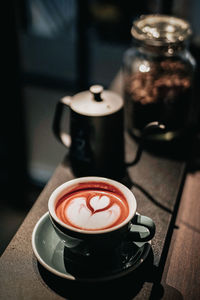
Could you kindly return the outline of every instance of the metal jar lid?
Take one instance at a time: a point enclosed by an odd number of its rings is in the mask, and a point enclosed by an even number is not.
[[[136,39],[144,42],[149,45],[155,46],[159,46],[168,45],[174,43],[181,43],[188,39],[192,32],[190,26],[188,22],[180,18],[175,17],[166,15],[161,15],[157,14],[155,15],[145,15],[141,16],[138,20],[134,21],[131,31],[132,36]]]

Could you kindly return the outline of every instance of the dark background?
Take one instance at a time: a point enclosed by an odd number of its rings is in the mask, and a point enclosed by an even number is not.
[[[88,88],[92,84],[101,84],[107,88],[120,68],[124,51],[131,45],[132,40],[130,32],[132,22],[142,14],[157,13],[171,14],[187,19],[191,24],[193,31],[190,49],[197,62],[194,97],[198,108],[199,94],[199,83],[200,25],[199,17],[200,13],[200,2],[196,0],[189,1],[185,0],[163,1],[154,0],[126,1],[104,1],[49,0],[12,0],[2,5],[1,14],[2,26],[2,75],[3,79],[1,96],[0,137],[0,183],[1,187],[0,210],[0,223],[1,227],[0,240],[0,254],[1,254],[31,207],[45,184],[64,155],[66,151],[54,138],[51,127],[55,106],[60,97],[73,94]],[[198,138],[195,154],[200,153]],[[197,119],[197,137],[199,130],[199,123]]]

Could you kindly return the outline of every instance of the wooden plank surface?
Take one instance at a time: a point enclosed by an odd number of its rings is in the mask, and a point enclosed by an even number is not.
[[[162,284],[164,287],[164,292],[163,299],[189,299],[196,300],[200,299],[200,222],[200,173],[199,171],[195,173],[187,175],[179,210],[174,231],[165,269],[163,275]]]
[[[166,239],[183,176],[185,167],[184,163],[164,158],[155,156],[144,151],[141,161],[137,165],[127,169],[127,174],[121,181],[129,187],[135,195],[138,202],[138,212],[152,218],[156,224],[156,234],[152,242],[152,250],[147,260],[135,271],[125,277],[115,280],[100,284],[82,284],[62,279],[52,274],[39,265],[33,253],[31,243],[31,237],[34,226],[39,219],[47,210],[48,199],[51,193],[57,186],[74,177],[71,171],[67,158],[58,167],[19,229],[17,233],[0,259],[0,299],[67,299],[109,299],[111,294],[113,299],[149,299],[154,284],[157,278],[165,247],[170,242]],[[137,146],[134,141],[127,136],[126,139],[126,159],[131,160],[135,153]]]

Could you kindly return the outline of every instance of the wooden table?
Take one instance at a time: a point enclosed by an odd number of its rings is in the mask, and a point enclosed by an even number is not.
[[[122,300],[129,299],[189,299],[193,300],[200,299],[200,261],[199,257],[200,239],[200,183],[200,172],[188,173],[185,181],[186,165],[183,161],[160,157],[144,151],[141,161],[136,166],[127,168],[127,174],[121,181],[133,191],[138,201],[138,212],[150,216],[156,224],[156,234],[152,242],[152,250],[147,258],[140,267],[125,277],[102,283],[95,283],[89,284],[74,282],[55,276],[42,267],[37,261],[33,253],[31,242],[32,231],[36,223],[47,210],[48,199],[52,191],[59,185],[68,180],[74,178],[67,156],[57,168],[49,181],[0,259],[0,299],[10,299],[14,300],[45,299],[118,299]],[[126,135],[126,159],[131,160],[134,156],[137,147],[135,143],[130,137]],[[122,94],[122,76],[120,72],[110,87],[115,91]],[[200,153],[200,147],[195,151]]]
[[[173,272],[177,267],[177,255],[170,254],[168,265],[168,271],[163,273],[175,223],[177,211],[185,176],[185,163],[167,158],[159,157],[149,153],[143,152],[141,161],[135,166],[129,167],[126,175],[121,181],[125,184],[132,190],[136,197],[138,202],[138,212],[150,216],[154,221],[156,225],[156,234],[152,242],[152,250],[148,257],[138,269],[131,273],[119,279],[102,283],[95,283],[89,284],[74,282],[55,276],[42,267],[37,261],[33,253],[31,243],[31,237],[34,226],[39,219],[47,210],[47,205],[48,199],[51,193],[57,186],[70,179],[74,178],[69,163],[67,156],[57,169],[37,200],[13,239],[1,257],[0,270],[0,299],[94,299],[109,299],[112,294],[112,299],[148,299],[153,295],[161,294],[166,295],[165,290],[166,286],[173,286],[171,280],[177,276]],[[134,155],[137,146],[133,140],[127,136],[126,139],[126,158],[130,160]],[[194,236],[199,234],[192,224],[187,230],[194,230]],[[185,216],[184,226],[187,226],[187,210]],[[187,267],[184,258],[182,265]],[[175,239],[173,247],[177,248]],[[199,221],[197,211],[195,215]],[[186,194],[189,190],[186,186]],[[179,261],[182,257],[178,255]],[[162,273],[165,277],[162,280]],[[178,247],[181,247],[179,242]],[[167,291],[169,294],[169,287]]]
[[[163,299],[169,299],[173,300],[184,299],[189,299],[196,300],[200,299],[200,259],[199,255],[200,243],[200,172],[196,171],[187,175],[176,220],[171,241],[169,250],[161,283],[164,291]]]

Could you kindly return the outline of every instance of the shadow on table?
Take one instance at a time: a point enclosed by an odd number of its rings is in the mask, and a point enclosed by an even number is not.
[[[124,175],[123,173],[123,177],[115,179],[127,186],[130,190],[131,189],[134,187],[141,191],[152,203],[165,211],[171,214],[172,214],[172,210],[167,207],[154,198],[146,189],[137,183],[132,181],[129,175],[129,173],[127,169],[126,170]],[[69,170],[67,171],[70,172],[70,176],[71,178],[75,178],[75,174],[73,173],[72,168],[70,162],[69,156],[67,154],[66,156],[62,163],[65,168]]]
[[[133,271],[128,275],[122,277],[118,279],[111,280],[103,282],[94,282],[84,283],[86,282],[73,281],[59,277],[53,274],[46,270],[43,266],[38,263],[39,272],[46,285],[59,295],[65,298],[70,299],[86,299],[90,300],[91,299],[107,299],[112,297],[114,299],[131,299],[138,294],[143,287],[146,282],[156,282],[156,268],[153,264],[154,258],[152,248],[147,258],[140,267]]]
[[[134,181],[132,181],[127,171],[121,182],[131,190],[134,187],[141,191],[147,198],[149,200],[155,205],[165,211],[171,214],[173,213],[171,209],[164,205],[153,197],[145,188]]]
[[[171,286],[166,284],[165,283],[163,287],[161,284],[155,284],[152,290],[151,296],[150,296],[149,300],[155,300],[159,299],[166,300],[183,300],[184,298],[182,294],[178,290]]]

